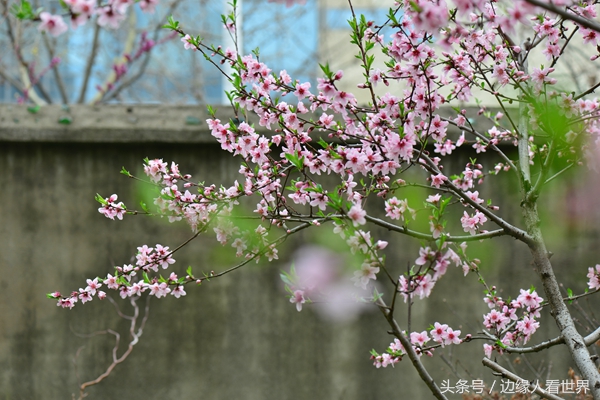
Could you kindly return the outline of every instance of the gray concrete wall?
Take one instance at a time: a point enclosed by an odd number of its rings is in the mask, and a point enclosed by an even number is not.
[[[110,221],[98,213],[94,195],[117,193],[126,204],[137,204],[142,188],[119,173],[122,166],[139,174],[144,157],[178,161],[182,171],[189,172],[197,179],[227,184],[237,178],[238,163],[209,139],[202,108],[122,107],[64,109],[48,107],[33,114],[18,106],[1,106],[0,111],[0,335],[0,399],[69,399],[77,390],[78,382],[95,378],[108,366],[114,340],[106,336],[84,337],[80,335],[110,328],[120,331],[125,342],[127,326],[108,301],[95,301],[64,311],[44,295],[55,290],[66,292],[85,286],[85,278],[106,275],[115,266],[128,262],[140,244],[177,246],[191,235],[187,227],[141,216],[126,216],[123,222]],[[375,310],[347,324],[322,320],[310,306],[300,313],[287,301],[278,276],[295,248],[320,236],[307,232],[295,241],[284,244],[279,262],[251,266],[200,287],[188,287],[186,298],[151,299],[149,320],[143,335],[130,357],[115,369],[108,379],[89,390],[89,399],[365,399],[430,399],[407,360],[393,368],[378,370],[371,366],[369,349],[384,350],[391,340],[384,318]],[[576,293],[584,289],[586,268],[598,262],[598,212],[593,213],[580,223],[564,213],[572,183],[562,181],[552,187],[544,216],[558,273]],[[485,309],[482,288],[473,274],[463,278],[461,271],[453,268],[438,285],[432,298],[413,307],[413,330],[422,330],[435,321],[444,322],[469,334],[478,332]],[[470,253],[479,257],[488,282],[510,290],[501,295],[516,298],[519,288],[538,284],[526,249],[512,240],[500,238],[496,247],[489,243],[472,243]],[[481,341],[443,350],[424,362],[437,380],[459,378],[439,357],[442,352],[462,379],[493,378],[481,366]],[[182,275],[189,264],[197,271],[223,270],[232,264],[212,237],[201,237],[177,254],[174,270]],[[387,252],[389,267],[397,274],[416,258],[418,242],[393,235]],[[518,205],[509,203],[516,189],[511,181],[501,178],[486,186],[485,195],[499,199],[502,213],[512,221],[520,221]],[[551,363],[553,379],[565,379],[569,361],[561,349],[551,358],[532,357],[526,361]],[[543,316],[544,329],[533,338],[536,343],[557,333],[548,315]],[[586,311],[598,307],[597,297],[581,304]],[[68,113],[72,122],[66,126],[57,122]],[[406,309],[400,309],[399,322],[406,322]],[[117,303],[129,313],[128,303],[117,298]],[[72,360],[79,351],[76,368]]]

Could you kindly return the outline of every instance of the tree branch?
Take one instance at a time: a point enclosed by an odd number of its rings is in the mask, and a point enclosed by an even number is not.
[[[79,104],[83,104],[84,102],[91,73],[94,62],[97,52],[99,39],[100,27],[95,20],[94,35],[92,45],[86,64],[85,72],[83,82],[77,102]]]
[[[528,385],[529,390],[536,393],[544,398],[552,400],[563,400],[565,399],[550,393],[545,390],[541,389],[538,385],[534,385],[530,383],[526,380],[507,370],[498,364],[486,357],[484,357],[482,361],[483,365],[499,373],[504,377],[507,378],[516,383],[526,381]]]
[[[58,87],[61,98],[62,104],[68,104],[68,98],[62,77],[58,69],[58,61],[52,68],[55,80]],[[46,34],[41,36],[43,36],[45,46],[49,54],[51,60],[54,60],[54,53],[55,55],[54,49],[51,44]]]
[[[426,234],[408,229],[404,227],[396,225],[380,219],[366,215],[365,217],[368,221],[392,231],[399,232],[418,239],[429,240],[435,240],[431,234]],[[445,242],[455,242],[476,241],[509,234],[503,229],[499,229],[494,231],[473,235],[453,236],[447,235]]]
[[[380,296],[375,303],[382,312],[392,329],[394,336],[399,339],[413,365],[421,378],[429,388],[433,395],[438,399],[443,400],[447,400],[447,398],[441,391],[427,370],[414,350],[411,343],[408,339],[402,332],[399,326],[393,316],[390,310]]]
[[[149,313],[149,304],[150,296],[147,296],[146,304],[143,318],[138,328],[137,324],[139,316],[139,307],[137,304],[138,297],[134,297],[130,298],[130,303],[134,309],[134,314],[130,316],[123,315],[118,309],[118,314],[122,317],[131,320],[129,332],[131,338],[127,350],[119,358],[117,354],[120,341],[120,334],[117,332],[111,329],[101,332],[102,333],[109,333],[115,336],[115,345],[112,351],[112,356],[113,360],[105,372],[100,375],[95,379],[81,384],[80,387],[80,391],[79,400],[81,400],[86,396],[85,389],[90,386],[96,385],[109,376],[115,367],[126,359],[132,351],[134,346],[138,343],[139,339],[143,332]],[[110,300],[114,302],[109,296]]]
[[[587,19],[573,13],[569,13],[565,8],[561,8],[556,6],[550,2],[543,1],[537,0],[524,0],[529,3],[561,16],[566,19],[574,22],[584,27],[600,33],[600,24],[592,20]]]

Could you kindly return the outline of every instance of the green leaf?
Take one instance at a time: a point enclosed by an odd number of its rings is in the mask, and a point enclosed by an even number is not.
[[[325,150],[326,149],[330,146],[329,145],[323,138],[319,138],[318,144],[322,146]]]
[[[293,286],[293,284],[291,280],[289,275],[286,273],[284,272],[280,274],[280,276],[281,280],[288,285]]]
[[[300,157],[298,156],[298,152],[293,153],[295,154],[285,154],[286,159],[288,159],[300,172],[304,167],[304,161],[305,157],[304,156]]]
[[[72,118],[68,116],[63,116],[58,119],[58,123],[66,125],[68,125],[72,123]]]
[[[167,24],[163,25],[162,28],[174,30],[177,30],[179,27],[179,22],[175,20],[174,19],[172,15],[170,16],[169,16],[167,20]]]
[[[325,75],[329,80],[332,80],[333,78],[333,74],[330,68],[328,63],[324,64],[319,64],[319,66]]]
[[[186,274],[191,278],[193,278],[192,268],[193,267],[189,266],[188,267],[186,270]]]
[[[373,295],[373,302],[374,302],[383,297],[383,293],[378,292],[375,288]]]
[[[103,205],[107,205],[107,201],[100,195],[97,193],[95,197],[95,200],[99,202],[99,203]]]
[[[341,196],[339,195],[338,191],[333,191],[327,194],[329,195],[327,196],[329,200],[326,204],[335,210],[339,210],[342,209],[343,205],[343,200]]]
[[[32,8],[31,4],[27,1],[23,1],[19,4],[13,4],[10,11],[17,19],[24,20],[34,20],[36,16]],[[41,12],[41,9],[37,10]]]
[[[121,171],[119,172],[122,174],[128,177],[132,177],[132,176],[129,171],[126,170],[124,166],[123,166]]]
[[[213,106],[208,105],[207,108],[207,110],[209,114],[212,118],[215,118],[216,111],[217,110],[212,107]]]
[[[38,103],[38,105],[28,107],[27,109],[29,113],[36,114],[41,108],[41,107]]]
[[[394,25],[398,25],[398,21],[395,15],[394,9],[390,8],[387,16],[393,24]]]

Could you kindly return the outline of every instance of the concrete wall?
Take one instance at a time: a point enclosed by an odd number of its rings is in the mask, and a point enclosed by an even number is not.
[[[126,216],[123,222],[111,221],[98,214],[94,194],[116,194],[127,204],[135,204],[143,189],[119,173],[122,166],[139,174],[144,157],[178,161],[182,171],[189,172],[197,179],[227,184],[237,178],[238,163],[210,140],[201,108],[123,107],[61,109],[48,107],[33,114],[18,106],[1,106],[0,111],[0,303],[0,399],[69,399],[77,390],[78,382],[93,379],[104,371],[110,361],[113,338],[106,336],[84,337],[80,335],[110,328],[120,331],[125,342],[128,327],[107,300],[77,305],[72,311],[60,309],[44,295],[55,290],[66,292],[85,286],[85,278],[106,275],[116,265],[127,263],[142,243],[176,246],[191,236],[187,226],[139,216]],[[281,261],[250,266],[200,287],[189,287],[185,298],[152,299],[146,330],[131,355],[106,381],[89,389],[89,399],[372,399],[430,399],[407,359],[392,369],[376,370],[369,361],[369,349],[383,350],[391,340],[386,323],[376,309],[347,324],[320,319],[312,305],[299,314],[286,298],[278,277],[296,246],[319,238],[309,232],[283,246]],[[563,213],[570,190],[564,182],[555,185],[546,210],[549,243],[559,274],[576,293],[584,289],[586,268],[598,262],[598,212],[592,212],[581,224]],[[423,330],[435,321],[444,322],[467,333],[478,333],[485,308],[481,287],[473,274],[463,278],[461,271],[453,268],[439,284],[432,298],[413,306],[412,330]],[[493,247],[491,243],[472,243],[470,253],[482,259],[482,268],[489,283],[508,289],[501,295],[515,298],[520,287],[539,286],[525,248],[503,237]],[[493,379],[480,365],[482,341],[445,349],[424,362],[437,380],[482,377]],[[212,237],[201,237],[177,254],[174,270],[182,275],[189,264],[197,271],[222,270],[233,264]],[[387,254],[391,271],[400,274],[416,257],[418,242],[393,235]],[[520,219],[518,205],[508,203],[516,189],[511,181],[502,178],[485,187],[485,196],[499,199],[503,215],[517,223]],[[569,362],[563,349],[542,360],[555,379],[565,379]],[[557,334],[552,321],[544,314],[545,329],[535,336],[534,343]],[[599,305],[594,296],[581,306],[587,311]],[[457,376],[438,356],[443,353],[456,369]],[[405,328],[406,308],[400,308],[398,318]],[[65,115],[71,116],[71,125],[57,123]],[[123,311],[130,312],[127,302],[116,299]],[[538,365],[540,357],[526,360]],[[76,367],[72,362],[79,350]],[[529,369],[526,378],[534,379]]]

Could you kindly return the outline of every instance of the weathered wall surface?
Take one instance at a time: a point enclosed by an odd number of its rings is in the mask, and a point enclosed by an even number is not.
[[[177,246],[192,235],[186,226],[149,218],[126,216],[123,222],[111,221],[98,214],[94,194],[116,194],[127,204],[136,204],[142,187],[118,173],[122,166],[139,174],[144,157],[178,161],[182,171],[193,173],[195,179],[227,184],[237,178],[238,162],[214,145],[206,129],[204,112],[196,108],[133,107],[61,110],[47,107],[32,115],[19,106],[1,106],[0,111],[0,367],[0,399],[68,399],[77,390],[78,382],[93,379],[108,366],[114,338],[107,336],[84,337],[80,336],[109,328],[119,330],[125,343],[128,324],[117,316],[111,303],[97,300],[69,311],[60,309],[44,294],[56,290],[66,292],[85,286],[85,278],[106,275],[116,265],[127,263],[141,244]],[[310,306],[299,314],[286,298],[278,275],[296,246],[312,237],[308,232],[295,242],[286,242],[279,262],[251,266],[199,287],[189,287],[185,298],[151,299],[149,320],[140,342],[127,360],[105,381],[89,390],[89,399],[330,399],[430,399],[407,360],[393,369],[375,370],[369,359],[369,349],[383,350],[391,340],[384,320],[376,309],[347,324],[322,320]],[[556,184],[546,218],[552,235],[548,238],[558,270],[576,293],[585,287],[585,268],[598,260],[596,211],[580,225],[561,217],[567,190]],[[445,322],[465,333],[478,333],[486,307],[475,275],[464,276],[454,268],[439,282],[432,298],[413,307],[412,330],[424,330],[435,321]],[[496,246],[489,243],[472,243],[470,253],[480,257],[488,283],[514,290],[501,295],[516,298],[517,288],[537,284],[526,249],[509,239],[499,239]],[[220,256],[222,250],[212,237],[201,237],[178,253],[173,269],[182,275],[189,264],[197,271],[222,270],[233,264]],[[460,378],[492,377],[480,366],[482,342],[439,351],[452,361],[465,354],[466,360],[454,365]],[[393,273],[401,273],[416,257],[417,242],[392,236],[387,259]],[[516,190],[509,180],[501,179],[486,187],[484,196],[508,200]],[[425,362],[437,380],[448,379],[455,382],[458,377],[437,356]],[[551,361],[553,379],[566,379],[566,353],[560,350]],[[504,215],[513,222],[521,221],[517,204],[499,203]],[[535,336],[534,343],[556,335],[556,330],[545,314],[545,329]],[[113,295],[124,312],[130,312],[126,302]],[[67,126],[57,122],[67,113],[72,121]],[[598,300],[593,297],[583,309],[598,307]],[[399,322],[406,322],[406,309],[400,309]],[[576,236],[583,231],[587,239]]]

